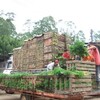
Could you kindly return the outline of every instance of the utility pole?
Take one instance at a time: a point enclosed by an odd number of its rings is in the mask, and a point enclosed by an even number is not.
[[[90,32],[91,42],[93,42],[93,30],[91,28]]]

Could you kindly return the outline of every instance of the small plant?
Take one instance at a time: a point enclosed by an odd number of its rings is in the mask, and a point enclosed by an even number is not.
[[[40,79],[35,86],[35,89],[41,90],[46,89],[50,90],[49,89],[48,85],[49,86],[53,88],[55,88],[55,87],[59,89],[60,87],[62,88],[67,87],[65,88],[69,88],[70,84],[69,78],[68,77],[72,74],[76,76],[78,77],[76,78],[80,78],[84,76],[84,73],[81,71],[77,71],[75,67],[74,67],[70,70],[66,70],[62,68],[58,67],[55,67],[54,70],[48,71],[49,72],[45,71],[44,71],[38,74],[38,75]],[[34,85],[31,80],[30,80],[32,76],[36,76],[35,74],[27,73],[15,73],[13,74],[8,75],[2,74],[0,76],[0,84],[5,85],[3,86],[16,89],[25,90],[31,90],[33,89],[34,91]],[[56,76],[58,81],[54,84],[55,80],[54,80],[51,78],[49,77],[52,76],[54,76],[52,75]],[[65,82],[64,77],[66,77],[67,78]],[[46,76],[50,76],[47,78],[44,76]],[[59,78],[61,77],[62,77],[60,81]],[[61,85],[59,84],[61,81]]]

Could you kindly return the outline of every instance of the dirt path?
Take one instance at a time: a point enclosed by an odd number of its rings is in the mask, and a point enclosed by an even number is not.
[[[20,100],[20,94],[6,94],[5,91],[0,90],[0,100]],[[87,97],[86,96],[84,100],[100,100],[100,96],[96,97],[88,96]],[[38,100],[40,100],[39,98]],[[45,98],[45,100],[46,100],[46,99]]]
[[[5,91],[0,90],[0,100],[20,100],[20,95],[18,94],[6,94]]]

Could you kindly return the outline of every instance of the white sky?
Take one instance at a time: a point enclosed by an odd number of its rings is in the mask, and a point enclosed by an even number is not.
[[[62,19],[66,21],[73,21],[78,29],[83,30],[87,37],[89,37],[90,29],[94,29],[92,30],[96,31],[100,30],[100,16],[99,12],[100,8],[100,0],[0,0],[0,10],[4,10],[4,12],[14,12],[16,14],[15,23],[14,21],[17,31],[18,32],[22,32],[23,26],[23,25],[27,19],[31,19],[34,22],[39,20],[42,19],[42,18],[50,15],[53,16],[56,21],[60,19]]]

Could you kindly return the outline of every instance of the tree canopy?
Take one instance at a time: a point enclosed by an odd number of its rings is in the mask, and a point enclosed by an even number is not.
[[[40,20],[36,22],[33,22],[32,24],[31,20],[28,19],[27,21],[26,19],[26,23],[24,25],[28,26],[27,27],[26,26],[27,30],[23,35],[22,38],[25,39],[31,38],[35,35],[39,35],[47,32],[58,32],[58,28],[56,26],[56,22],[52,16],[46,16],[48,17],[44,17]],[[31,26],[33,26],[33,27],[31,30]]]
[[[56,27],[56,23],[52,16],[47,16],[49,17],[44,17],[43,19],[36,22],[34,24],[32,33],[33,35],[36,34],[38,35],[46,32],[58,32],[58,29]]]
[[[8,55],[8,53],[11,53],[14,47],[15,48],[21,45],[19,44],[21,43],[18,38],[18,33],[17,35],[16,29],[13,23],[12,24],[12,20],[8,19],[3,19],[5,18],[0,17],[0,55],[3,56]]]
[[[4,14],[6,13],[0,13],[0,41],[0,55],[8,54],[8,53],[12,52],[13,48],[15,48],[21,46],[24,40],[27,39],[31,38],[35,35],[39,35],[47,32],[53,32],[60,33],[58,32],[65,34],[66,37],[69,37],[67,38],[67,42],[69,41],[73,41],[78,40],[85,41],[85,36],[82,30],[78,30],[80,31],[76,32],[76,26],[74,22],[70,21],[65,21],[61,20],[57,22],[56,22],[52,16],[43,17],[41,20],[34,22],[33,23],[30,19],[26,20],[25,26],[26,24],[26,30],[28,31],[21,33],[17,33],[16,31],[16,27],[13,23],[15,15],[13,12],[7,12],[9,13]],[[95,41],[100,39],[99,33],[100,33],[100,31],[94,35]],[[57,27],[58,23],[59,25],[60,23],[64,23],[59,26],[61,27]],[[2,17],[4,15],[7,17]]]

